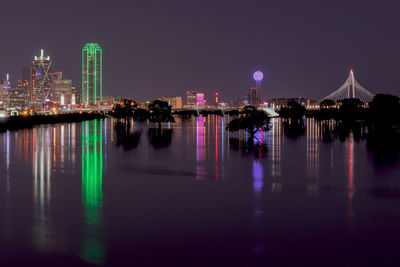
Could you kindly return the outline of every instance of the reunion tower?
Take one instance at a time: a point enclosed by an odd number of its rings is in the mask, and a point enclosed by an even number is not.
[[[257,103],[261,103],[261,82],[263,78],[263,73],[260,71],[256,71],[253,75],[254,80],[256,81],[256,96],[257,100],[256,101]]]

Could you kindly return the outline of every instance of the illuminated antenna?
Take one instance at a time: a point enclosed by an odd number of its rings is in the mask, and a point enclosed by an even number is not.
[[[35,56],[34,59],[37,60],[50,60],[50,56],[45,57],[44,54],[44,49],[41,49],[40,57]]]

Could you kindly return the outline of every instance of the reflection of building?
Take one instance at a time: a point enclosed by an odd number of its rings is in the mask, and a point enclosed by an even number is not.
[[[52,151],[55,146],[56,133],[55,128],[40,126],[32,129],[32,150],[33,156],[32,160],[33,174],[34,179],[33,184],[33,226],[33,245],[38,251],[45,252],[51,250],[54,241],[56,237],[54,236],[50,206],[51,208],[52,192],[51,176],[53,164]]]
[[[84,212],[84,216],[86,224],[85,231],[85,236],[81,255],[84,260],[93,264],[101,264],[104,260],[104,245],[100,234],[102,226],[102,210],[103,192],[102,188],[103,168],[103,121],[94,121],[87,121],[82,123],[82,195]]]
[[[281,170],[282,160],[281,162],[282,154],[283,136],[282,121],[278,118],[273,118],[271,121],[272,125],[271,136],[271,173],[272,177],[280,177],[282,174],[282,168]],[[275,183],[274,182],[273,186],[277,186],[279,184]]]
[[[203,179],[206,177],[206,169],[204,165],[204,162],[206,158],[205,155],[205,139],[206,137],[204,123],[205,125],[205,116],[201,115],[197,118],[196,129],[196,165],[197,163],[196,171],[196,175],[198,180]]]
[[[182,102],[182,97],[162,97],[158,99],[164,101],[165,101],[169,103],[170,106],[174,109],[181,109],[183,107]]]
[[[307,151],[306,149],[307,157],[307,175],[309,178],[309,182],[307,186],[309,192],[319,192],[319,152],[320,130],[320,124],[316,122],[313,118],[307,118],[306,131],[307,129]]]
[[[45,57],[43,49],[42,48],[40,57],[35,56],[34,60],[32,64],[32,76],[33,90],[32,101],[42,104],[46,102],[49,97],[51,82],[51,66],[52,62],[49,56]]]
[[[102,86],[102,50],[100,46],[96,43],[87,43],[82,50],[82,103],[86,106],[95,106],[99,105],[102,100],[103,91]]]

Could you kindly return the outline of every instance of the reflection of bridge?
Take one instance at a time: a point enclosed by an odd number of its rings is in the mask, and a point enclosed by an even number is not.
[[[368,102],[372,100],[374,96],[374,94],[373,94],[364,88],[355,80],[353,70],[351,69],[348,77],[344,84],[338,89],[321,100],[330,99],[335,101],[339,101],[345,99],[353,98],[357,98],[361,100],[363,102]]]

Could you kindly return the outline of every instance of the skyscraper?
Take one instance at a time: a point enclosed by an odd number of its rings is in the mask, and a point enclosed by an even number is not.
[[[51,101],[59,101],[59,99],[57,99],[55,91],[55,85],[56,81],[62,80],[62,72],[54,72],[50,74],[50,95],[49,97]]]
[[[54,83],[54,100],[62,105],[64,105],[71,104],[73,92],[72,91],[72,81],[70,80],[55,80]]]
[[[51,70],[51,66],[52,62],[49,56],[45,57],[43,49],[42,48],[40,57],[35,57],[32,63],[32,85],[33,89],[32,96],[32,101],[41,104],[45,103],[49,97],[51,81],[51,76],[50,78]]]
[[[248,105],[257,106],[258,102],[257,93],[257,88],[255,87],[251,87],[248,92],[247,101],[248,99]]]
[[[102,86],[102,50],[100,46],[96,43],[87,43],[82,50],[82,104],[86,106],[95,106],[99,105],[102,100],[103,89]]]

